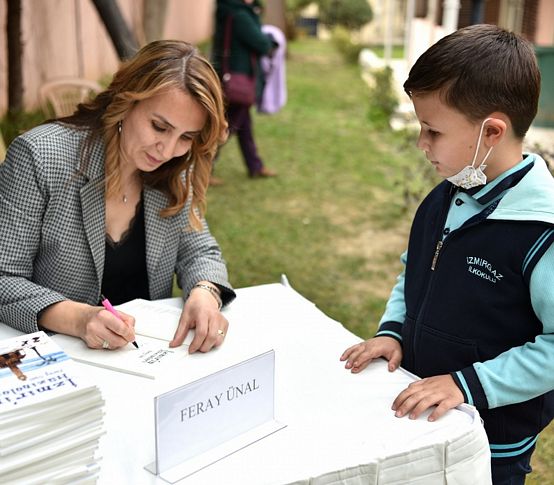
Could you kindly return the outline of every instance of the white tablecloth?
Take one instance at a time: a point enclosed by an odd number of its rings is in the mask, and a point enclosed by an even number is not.
[[[462,406],[433,423],[420,419],[396,418],[390,407],[395,396],[413,380],[413,376],[401,370],[389,374],[384,361],[375,362],[359,375],[350,374],[339,360],[342,350],[360,340],[339,323],[328,318],[311,303],[293,290],[279,283],[237,290],[238,298],[224,311],[231,325],[223,347],[206,354],[192,354],[170,375],[151,380],[83,364],[83,369],[100,387],[106,402],[106,434],[101,440],[100,454],[102,458],[100,484],[156,484],[167,483],[142,468],[155,460],[153,396],[271,349],[275,350],[276,362],[275,379],[276,419],[286,424],[286,428],[190,476],[181,482],[186,485],[211,484],[386,484],[490,484],[490,457],[487,439],[478,414],[471,406]],[[6,336],[8,329],[3,327],[0,336]]]

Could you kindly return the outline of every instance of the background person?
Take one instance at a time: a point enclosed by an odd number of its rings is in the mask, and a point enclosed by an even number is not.
[[[92,348],[118,348],[134,340],[133,317],[121,314],[123,322],[99,305],[101,292],[115,304],[135,298],[157,299],[171,297],[174,274],[186,300],[178,329],[170,346],[181,345],[189,329],[196,328],[196,335],[188,351],[207,351],[223,342],[229,324],[219,310],[234,297],[219,247],[209,232],[203,214],[211,164],[219,143],[224,140],[227,126],[219,80],[211,65],[188,43],[177,41],[157,41],[146,46],[120,68],[109,87],[90,102],[79,105],[74,115],[41,125],[14,140],[0,169],[0,321],[28,333],[41,328],[80,337]]]
[[[263,88],[263,81],[260,57],[271,53],[276,46],[270,37],[262,32],[258,10],[260,6],[256,0],[218,0],[217,4],[213,45],[213,64],[220,77],[223,78],[224,46],[225,32],[229,18],[231,18],[230,54],[227,60],[230,71],[242,73],[256,77],[257,98],[261,96]],[[237,133],[240,149],[250,177],[270,177],[275,176],[276,172],[266,167],[261,159],[254,139],[253,124],[249,106],[239,104],[229,103],[227,107],[230,134]]]
[[[554,416],[554,301],[551,296],[554,285],[554,180],[541,156],[522,153],[523,139],[537,111],[540,88],[540,75],[532,46],[521,37],[492,25],[476,25],[458,30],[430,47],[415,63],[404,86],[412,101],[421,126],[418,144],[443,180],[422,202],[413,220],[407,253],[402,256],[405,266],[387,304],[376,337],[346,350],[340,358],[352,372],[361,372],[374,358],[385,357],[392,372],[400,365],[423,378],[402,391],[391,404],[396,416],[415,419],[428,410],[431,422],[463,402],[477,406],[490,442],[493,484],[523,484],[538,435]]]

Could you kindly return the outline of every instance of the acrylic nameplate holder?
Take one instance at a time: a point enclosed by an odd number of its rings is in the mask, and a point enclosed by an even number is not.
[[[174,483],[223,458],[272,434],[286,426],[274,419],[274,384],[275,354],[272,350],[158,396],[154,397],[155,421],[156,461],[144,468],[170,483]]]

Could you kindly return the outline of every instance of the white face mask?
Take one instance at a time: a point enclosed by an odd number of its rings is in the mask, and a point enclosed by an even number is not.
[[[492,118],[487,118],[482,122],[474,156],[472,162],[472,164],[465,167],[459,172],[452,176],[447,178],[451,183],[462,188],[467,189],[486,184],[487,178],[483,171],[486,167],[485,162],[489,156],[493,148],[492,145],[489,149],[482,161],[480,165],[476,168],[475,167],[476,160],[484,128],[485,123]]]

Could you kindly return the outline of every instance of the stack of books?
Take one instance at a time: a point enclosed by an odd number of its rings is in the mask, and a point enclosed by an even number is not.
[[[0,341],[0,481],[3,485],[21,483],[28,485],[47,483],[95,483],[99,472],[98,441],[103,432],[103,411],[104,403],[99,389],[82,378],[77,366],[59,346],[43,331]]]

